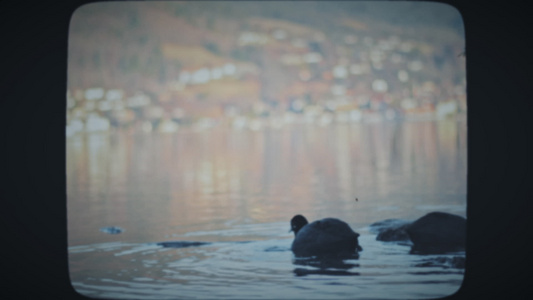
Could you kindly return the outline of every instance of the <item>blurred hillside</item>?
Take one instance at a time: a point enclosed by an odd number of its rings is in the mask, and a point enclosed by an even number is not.
[[[143,126],[154,130],[160,123],[191,124],[205,117],[210,125],[227,119],[233,123],[237,117],[260,118],[287,113],[318,116],[345,111],[354,121],[373,114],[395,120],[410,113],[436,113],[438,104],[447,104],[442,115],[466,110],[464,56],[464,40],[460,16],[453,8],[440,4],[409,2],[333,2],[329,1],[307,2],[202,2],[129,2],[93,3],[79,8],[72,17],[69,38],[67,119],[87,128],[88,119],[108,120],[97,128]]]

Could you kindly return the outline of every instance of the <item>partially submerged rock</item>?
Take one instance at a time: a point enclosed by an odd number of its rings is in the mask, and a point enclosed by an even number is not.
[[[464,251],[466,243],[466,219],[460,216],[442,212],[431,212],[413,222],[399,219],[389,219],[374,223],[370,225],[370,231],[377,234],[376,240],[383,241],[406,242],[412,242],[412,246],[411,253],[416,253],[425,254]]]
[[[432,212],[420,218],[407,227],[406,231],[410,239],[413,243],[412,253],[438,253],[454,251],[464,251],[466,243],[466,219],[460,216],[441,212]]]
[[[396,241],[400,242],[411,241],[405,229],[412,223],[409,221],[398,219],[389,219],[378,222],[374,223],[370,225],[370,231],[378,234],[377,235],[376,240],[383,241]]]
[[[410,241],[409,235],[407,234],[406,230],[410,224],[410,223],[397,227],[391,228],[386,229],[382,231],[377,235],[376,240],[383,241],[397,241],[401,242]]]

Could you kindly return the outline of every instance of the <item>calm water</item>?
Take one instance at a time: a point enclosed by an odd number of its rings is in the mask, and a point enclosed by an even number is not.
[[[86,296],[127,299],[251,298],[328,298],[393,299],[442,297],[454,293],[461,285],[464,269],[427,263],[435,258],[465,256],[461,253],[442,255],[411,255],[407,245],[376,241],[368,224],[388,218],[415,219],[429,212],[438,210],[466,216],[466,122],[455,121],[364,124],[342,124],[329,126],[299,125],[261,131],[245,131],[216,129],[208,131],[181,129],[171,134],[134,134],[118,133],[75,136],[67,139],[67,196],[70,275],[73,286],[80,293]],[[364,249],[359,258],[319,267],[294,259],[290,247],[293,237],[289,232],[289,219],[296,214],[303,214],[310,220],[326,217],[336,217],[347,221],[360,235],[360,243]],[[165,241],[191,241],[210,242],[203,245],[181,248],[162,247],[155,243]],[[107,226],[116,226],[125,230],[119,234],[107,234],[99,230]]]

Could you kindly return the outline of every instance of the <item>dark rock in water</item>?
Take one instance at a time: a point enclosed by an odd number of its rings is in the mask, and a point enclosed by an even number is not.
[[[432,212],[420,218],[407,227],[406,231],[414,245],[410,253],[441,253],[455,251],[460,251],[464,250],[466,242],[466,219],[460,216],[441,212]]]
[[[189,247],[206,245],[212,243],[207,242],[189,241],[169,241],[165,242],[160,242],[156,244],[163,247],[172,248],[182,248]]]
[[[397,219],[388,219],[383,221],[377,222],[370,225],[370,231],[378,234],[377,235],[376,240],[383,241],[411,241],[405,229],[412,223],[409,221]]]
[[[124,229],[114,226],[110,226],[112,227],[106,227],[100,228],[100,231],[109,234],[119,234],[125,231],[124,230]]]
[[[386,229],[381,232],[377,235],[376,240],[383,241],[410,241],[409,235],[407,234],[406,229],[409,225],[410,224],[406,224],[406,225],[395,228],[392,228]]]
[[[397,227],[410,223],[412,223],[412,221],[405,220],[399,219],[387,219],[380,221],[376,222],[369,225],[369,231],[373,233],[378,233],[386,229]]]

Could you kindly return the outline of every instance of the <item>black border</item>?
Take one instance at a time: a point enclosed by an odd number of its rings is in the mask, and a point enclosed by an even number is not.
[[[57,299],[86,299],[75,292],[70,286],[68,275],[66,231],[65,154],[64,141],[68,27],[71,15],[78,6],[95,1],[75,1],[55,2],[9,0],[0,2],[0,17],[2,60],[0,98],[0,140],[3,153],[0,157],[0,169],[4,179],[0,182],[3,240],[2,268],[4,280],[1,290],[2,298]],[[498,299],[516,296],[523,298],[532,293],[528,288],[531,269],[530,218],[532,193],[531,178],[533,147],[529,118],[533,117],[532,56],[529,44],[532,26],[529,7],[509,1],[487,1],[480,5],[455,1],[440,1],[454,6],[461,12],[465,24],[466,44],[468,111],[468,232],[466,272],[463,287],[449,299]]]

